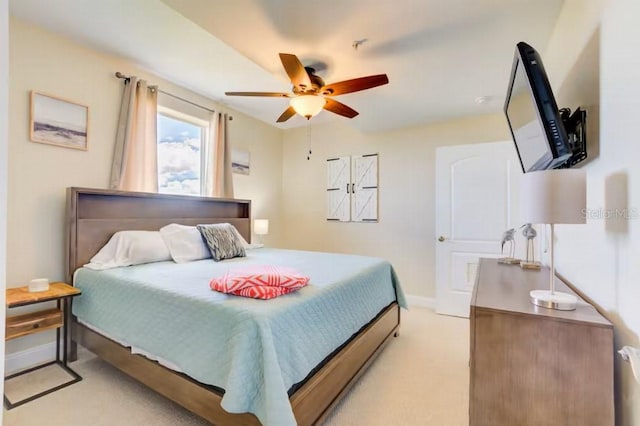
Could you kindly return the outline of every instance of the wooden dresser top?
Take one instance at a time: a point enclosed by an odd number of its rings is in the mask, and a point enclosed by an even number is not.
[[[593,307],[582,299],[556,276],[556,290],[576,295],[578,299],[578,305],[575,311],[562,311],[535,306],[530,301],[529,291],[534,290],[549,290],[549,270],[546,266],[539,270],[524,270],[517,265],[499,264],[496,259],[484,258],[480,260],[477,272],[476,281],[471,301],[471,307],[491,310],[511,312],[517,314],[541,316],[555,319],[612,327],[612,324]]]

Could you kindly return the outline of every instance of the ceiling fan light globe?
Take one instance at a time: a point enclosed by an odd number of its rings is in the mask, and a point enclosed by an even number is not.
[[[290,106],[300,115],[308,119],[316,115],[325,107],[326,101],[322,96],[314,95],[301,95],[291,99]]]

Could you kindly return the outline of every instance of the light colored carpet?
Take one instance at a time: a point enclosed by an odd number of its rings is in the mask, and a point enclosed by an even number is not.
[[[449,426],[468,424],[469,348],[469,320],[459,318],[440,316],[427,309],[413,308],[409,311],[402,311],[401,335],[389,344],[369,369],[325,421],[324,426],[430,425]],[[206,425],[204,421],[130,378],[86,351],[81,351],[80,360],[71,365],[83,377],[83,381],[4,413],[4,424],[25,426],[54,425],[76,426],[99,425]],[[15,392],[20,392],[21,388],[14,383]]]

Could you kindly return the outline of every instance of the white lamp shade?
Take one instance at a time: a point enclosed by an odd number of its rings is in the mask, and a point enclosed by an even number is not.
[[[583,169],[558,169],[530,172],[526,173],[521,177],[520,194],[520,214],[522,222],[536,224],[586,224],[586,175]]]
[[[255,219],[254,222],[254,233],[257,235],[267,235],[269,231],[269,223],[268,219]]]
[[[318,114],[324,107],[326,100],[322,96],[314,95],[301,95],[291,99],[290,106],[300,115],[308,119]]]

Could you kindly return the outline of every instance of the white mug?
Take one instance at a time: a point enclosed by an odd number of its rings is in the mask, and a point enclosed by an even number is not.
[[[34,279],[29,282],[28,288],[29,292],[38,292],[47,291],[49,288],[49,280],[46,278],[37,278],[39,279]]]

